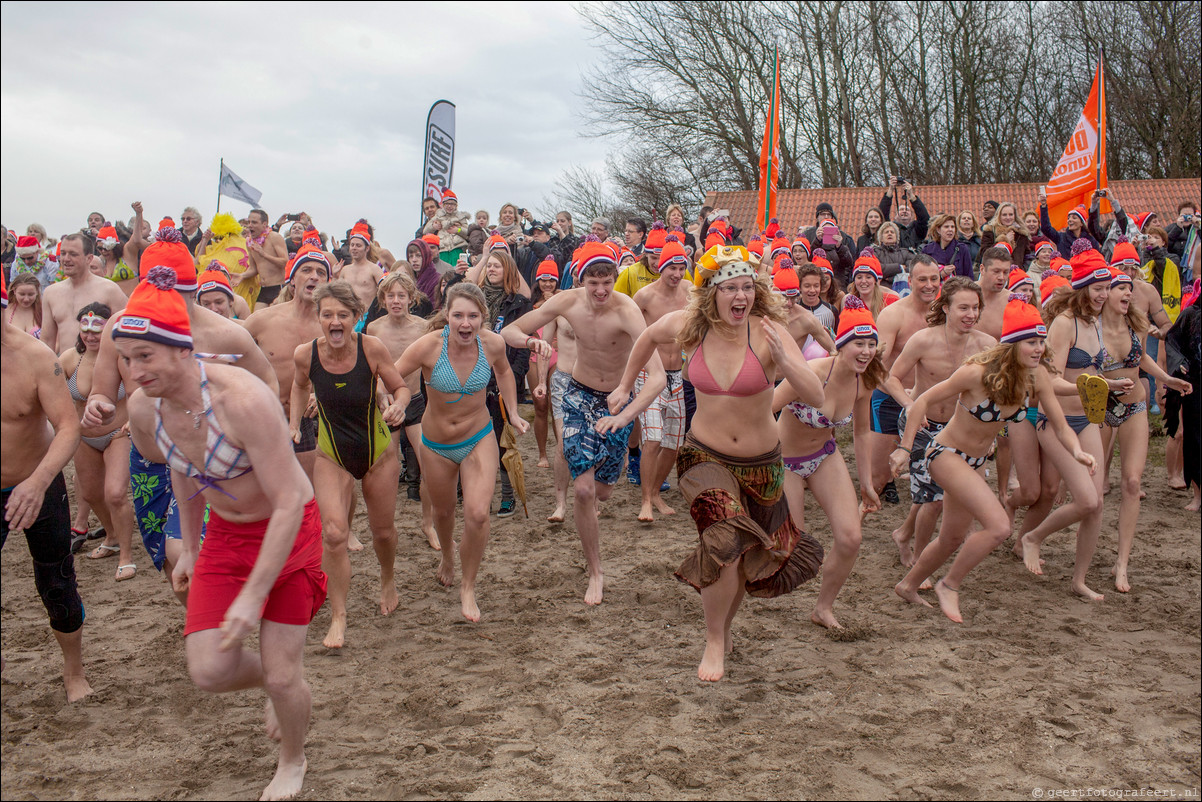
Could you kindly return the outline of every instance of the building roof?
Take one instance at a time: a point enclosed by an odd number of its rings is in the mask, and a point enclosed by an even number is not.
[[[832,204],[843,231],[858,234],[865,214],[879,203],[884,192],[882,187],[857,188],[780,189],[777,211],[782,230],[792,235],[801,227],[813,226],[817,204],[824,201]],[[994,184],[939,186],[915,186],[915,192],[933,218],[938,213],[971,210],[980,217],[985,200],[1013,201],[1021,211],[1038,208],[1037,196],[1040,183],[1002,185]],[[1175,220],[1177,204],[1184,200],[1198,201],[1202,193],[1202,178],[1181,179],[1111,181],[1108,188],[1130,214],[1153,210],[1165,224]],[[710,192],[704,203],[716,209],[729,209],[732,224],[750,231],[756,224],[757,190]]]

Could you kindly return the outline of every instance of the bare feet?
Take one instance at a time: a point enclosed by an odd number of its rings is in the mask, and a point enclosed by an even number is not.
[[[1182,477],[1170,477],[1168,481],[1168,488],[1175,490],[1186,490],[1187,485]]]
[[[928,577],[919,585],[918,590],[932,590],[933,586],[931,579]]]
[[[284,800],[293,798],[301,791],[307,767],[307,761],[302,761],[300,765],[287,765],[280,763],[277,767],[277,771],[271,782],[265,789],[259,800]]]
[[[539,458],[536,464],[538,468],[546,468],[551,467],[548,458],[544,455]]]
[[[908,568],[913,566],[915,559],[910,543],[910,538],[905,535],[900,527],[892,531],[891,535],[899,551],[899,556],[902,566]]]
[[[444,553],[437,572],[436,577],[437,581],[445,587],[452,587],[455,580],[455,567],[453,558],[448,559],[448,555]]]
[[[639,522],[653,522],[654,520],[650,501],[644,501],[641,506],[637,519]]]
[[[364,549],[363,543],[359,540],[355,534],[351,533],[348,538],[347,547],[347,552],[358,552]]]
[[[828,629],[842,629],[841,625],[837,620],[830,609],[823,609],[821,610],[816,608],[811,615],[811,620],[813,623]]]
[[[666,504],[660,497],[656,496],[652,500],[655,510],[664,515],[675,515],[675,510]]]
[[[721,679],[724,675],[724,644],[712,644],[707,642],[703,657],[698,669],[698,678],[703,681],[715,682]]]
[[[729,627],[724,635],[724,653],[728,655],[733,652],[733,639]]]
[[[958,590],[947,587],[942,579],[935,586],[934,590],[939,601],[940,607],[945,616],[955,623],[962,623],[962,619],[959,606]]]
[[[899,582],[894,589],[897,596],[910,603],[931,607],[932,605],[920,596],[918,594],[917,590],[907,587],[904,582]]]
[[[1104,600],[1104,595],[1094,591],[1082,583],[1081,585],[1074,584],[1072,589],[1075,594],[1084,598],[1089,601],[1098,602]]]
[[[265,711],[265,730],[268,737],[273,741],[277,742],[281,741],[282,735],[279,721],[274,709],[273,703],[270,698],[267,701]]]
[[[599,574],[595,576],[590,576],[587,590],[585,596],[585,603],[591,605],[597,605],[602,602],[603,594],[603,575]]]
[[[1115,585],[1117,592],[1126,593],[1130,591],[1130,584],[1128,579],[1126,565],[1121,568],[1117,565],[1111,568],[1111,573],[1115,580]]]
[[[1202,503],[1196,500],[1191,502],[1184,506],[1184,510],[1192,512],[1199,512],[1202,508]]]
[[[1023,558],[1025,565],[1030,572],[1037,575],[1043,575],[1042,567],[1045,562],[1040,559],[1040,545],[1028,541],[1026,535],[1021,540],[1023,554]]]
[[[432,524],[429,525],[423,524],[422,530],[427,539],[429,546],[436,551],[441,551],[441,545],[439,541],[437,533]]]
[[[68,702],[71,703],[81,700],[94,692],[84,675],[72,676],[64,675],[64,683]]]
[[[461,610],[465,619],[474,623],[479,622],[481,618],[481,614],[475,599],[474,589],[463,587],[461,590]]]
[[[323,645],[327,648],[343,648],[345,641],[346,619],[345,615],[341,616],[332,616],[330,627],[323,641]]]
[[[565,506],[561,504],[556,506],[552,514],[548,516],[546,520],[553,523],[564,523],[566,512]]]
[[[398,605],[398,595],[395,583],[390,582],[388,585],[381,588],[380,603],[380,611],[382,615],[387,615],[394,611]]]

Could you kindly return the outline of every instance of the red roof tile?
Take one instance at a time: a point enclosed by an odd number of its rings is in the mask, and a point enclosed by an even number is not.
[[[814,225],[814,215],[817,204],[824,201],[832,205],[844,231],[857,236],[865,213],[879,203],[884,191],[880,186],[863,188],[793,189],[779,191],[778,216],[783,230],[791,234],[801,227]],[[999,202],[1012,201],[1023,211],[1037,207],[1038,183],[1005,185],[990,184],[947,186],[916,186],[915,191],[933,217],[942,212],[957,212],[967,209],[980,216],[984,201],[991,199]],[[1202,195],[1202,179],[1180,179],[1114,181],[1108,186],[1125,209],[1133,213],[1154,210],[1165,224],[1175,219],[1177,203],[1187,199],[1197,202]],[[716,209],[730,209],[732,224],[749,230],[755,226],[757,191],[709,192],[704,203]]]

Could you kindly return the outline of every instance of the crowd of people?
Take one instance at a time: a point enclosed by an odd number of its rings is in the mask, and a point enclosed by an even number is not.
[[[67,699],[88,695],[74,554],[117,559],[116,582],[138,571],[134,533],[184,609],[185,650],[192,681],[209,692],[265,688],[268,732],[280,743],[279,766],[263,798],[295,796],[303,783],[310,696],[301,665],[308,624],[328,597],[332,619],[322,644],[336,650],[354,642],[347,611],[351,551],[363,549],[350,524],[361,494],[380,571],[379,613],[399,607],[394,568],[399,527],[440,552],[435,581],[459,589],[461,615],[480,621],[477,582],[493,519],[516,514],[515,441],[533,428],[540,461],[555,477],[550,522],[565,522],[569,503],[587,569],[586,605],[601,605],[606,588],[598,510],[624,476],[642,492],[632,522],[678,514],[664,496],[674,480],[699,534],[675,577],[699,590],[705,630],[699,679],[721,680],[743,596],[778,597],[822,573],[811,620],[837,629],[836,600],[848,581],[873,513],[902,500],[895,481],[908,477],[911,507],[891,537],[905,571],[894,592],[962,621],[960,591],[969,572],[1006,540],[1031,573],[1042,573],[1041,543],[1075,523],[1074,594],[1101,602],[1090,581],[1114,451],[1119,452],[1119,528],[1113,587],[1128,592],[1152,414],[1164,415],[1169,485],[1192,490],[1191,512],[1202,504],[1198,386],[1201,376],[1197,203],[1184,201],[1168,227],[1151,211],[1133,215],[1103,189],[1070,213],[1064,231],[1052,227],[1044,197],[1035,211],[992,200],[982,209],[930,213],[909,182],[895,179],[851,233],[826,202],[790,236],[775,218],[762,232],[741,230],[725,210],[703,207],[694,220],[672,205],[662,220],[597,218],[579,233],[569,211],[546,223],[514,204],[469,216],[451,190],[422,202],[423,224],[394,256],[362,218],[339,238],[319,231],[307,214],[217,216],[207,225],[194,206],[152,227],[138,202],[128,223],[93,212],[82,229],[51,239],[41,225],[3,234],[3,533],[25,531],[40,595],[63,653]],[[804,530],[807,490],[831,522],[829,550]],[[422,507],[419,519],[397,517],[400,487]],[[851,425],[853,454],[840,452],[835,430]],[[74,504],[62,472],[73,461]],[[258,652],[242,645],[252,631],[260,637]]]

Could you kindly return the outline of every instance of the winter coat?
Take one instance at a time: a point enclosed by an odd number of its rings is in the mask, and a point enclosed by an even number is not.
[[[914,213],[914,220],[906,226],[899,226],[900,230],[899,244],[904,248],[914,250],[921,246],[927,235],[930,217],[928,211],[923,203],[919,198],[915,197],[910,203]],[[889,221],[893,196],[892,192],[886,192],[878,207],[884,221]]]
[[[892,279],[905,269],[915,253],[910,249],[896,245],[888,246],[878,244],[871,247],[881,264],[883,277],[887,287],[891,284]]]
[[[981,243],[979,255],[996,245],[999,233],[1003,235],[1007,232],[1013,232],[1013,247],[1011,265],[1024,265],[1027,251],[1029,247],[1029,240],[1027,234],[1018,232],[1011,228],[1007,229],[999,224],[995,227],[988,225],[982,228]]]
[[[1069,229],[1058,231],[1051,225],[1046,204],[1041,204],[1040,208],[1041,222],[1041,232],[1054,243],[1056,243],[1061,256],[1065,259],[1071,258],[1072,245],[1076,238]],[[1101,250],[1101,245],[1098,240],[1091,232],[1098,228],[1098,210],[1095,205],[1089,209],[1087,223],[1078,236],[1088,238],[1095,249]]]
[[[836,279],[839,283],[840,288],[845,288],[850,283],[852,270],[854,266],[855,257],[852,250],[855,244],[851,237],[840,230],[841,240],[837,245],[830,247],[823,245],[815,227],[810,227],[801,234],[812,243],[812,253],[822,248],[826,253],[827,258],[830,262]]]
[[[952,241],[947,248],[943,248],[939,242],[931,242],[922,247],[922,253],[929,255],[940,265],[952,265],[954,269],[954,275],[963,276],[973,280],[973,264],[968,245],[964,242],[957,239]]]
[[[970,258],[970,264],[976,264],[981,246],[981,239],[979,235],[975,234],[971,238],[966,238],[961,234],[957,233],[957,240],[968,247]]]
[[[445,210],[440,208],[436,215],[423,228],[423,233],[437,233],[440,240],[440,252],[446,252],[459,249],[466,249],[468,246],[467,233],[472,224],[471,216],[462,210],[453,215],[449,215]],[[441,230],[435,232],[434,221],[441,222]]]

